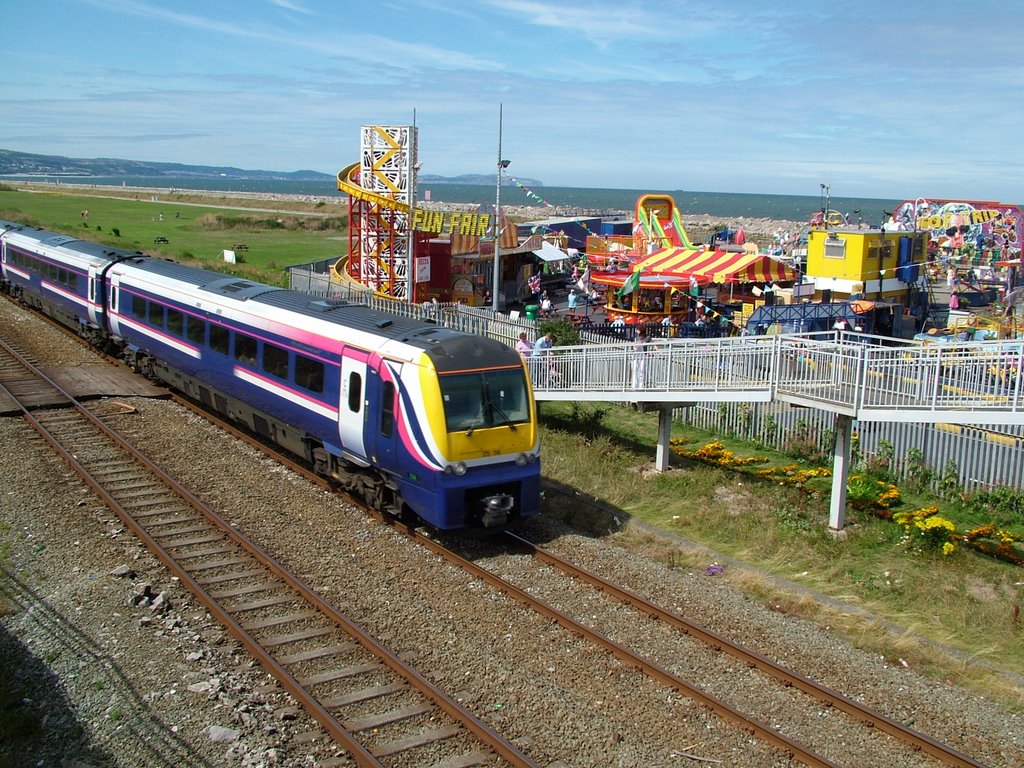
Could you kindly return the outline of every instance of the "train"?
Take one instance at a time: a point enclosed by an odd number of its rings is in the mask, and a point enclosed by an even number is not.
[[[0,221],[0,290],[47,315],[142,374],[176,390],[306,461],[317,472],[385,514],[416,518],[439,530],[500,530],[538,512],[540,495],[540,442],[535,401],[523,357],[503,342],[376,310],[356,302],[321,298],[9,221]]]

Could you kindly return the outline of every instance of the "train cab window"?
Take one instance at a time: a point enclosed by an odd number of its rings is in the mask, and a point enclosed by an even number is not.
[[[280,379],[288,379],[288,352],[274,344],[264,343],[263,349],[262,366],[264,371]]]
[[[137,295],[132,295],[132,315],[136,318],[141,319],[145,319],[146,315],[146,304],[145,299]]]
[[[167,328],[168,332],[181,338],[184,334],[184,315],[179,311],[174,309],[168,308],[166,317],[167,321]]]
[[[356,372],[351,372],[349,378],[348,401],[348,406],[351,412],[356,413],[360,411],[362,400],[362,387],[360,374]]]
[[[519,368],[478,373],[445,374],[439,380],[447,428],[448,432],[505,426],[512,426],[529,421],[530,410],[524,375]]]
[[[297,354],[295,360],[295,383],[299,386],[311,391],[319,393],[323,391],[324,383],[324,366],[321,362],[311,359],[300,354]]]
[[[186,324],[187,339],[197,345],[202,346],[205,341],[205,322],[200,318],[193,316],[188,316]]]
[[[210,323],[210,348],[215,352],[219,352],[223,355],[226,355],[230,349],[231,340],[231,336],[223,325],[218,325],[215,323]]]
[[[239,333],[235,334],[234,354],[235,358],[241,363],[252,366],[256,366],[257,356],[257,342],[255,338]]]
[[[389,438],[393,436],[394,420],[394,414],[395,386],[393,382],[389,381],[384,383],[382,390],[381,409],[381,423],[380,428],[381,436],[385,438]]]
[[[151,326],[157,328],[163,328],[165,325],[165,321],[164,306],[151,301],[148,308],[148,321]]]

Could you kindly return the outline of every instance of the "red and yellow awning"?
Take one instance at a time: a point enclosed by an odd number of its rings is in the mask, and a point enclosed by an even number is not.
[[[795,280],[795,274],[791,268],[764,254],[753,252],[740,252],[700,249],[670,248],[653,252],[637,264],[633,264],[632,270],[641,269],[643,275],[659,275],[663,277],[683,277],[688,278],[692,275],[714,283],[763,283]]]

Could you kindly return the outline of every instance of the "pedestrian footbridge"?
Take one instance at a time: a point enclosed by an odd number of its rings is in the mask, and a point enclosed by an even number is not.
[[[923,344],[848,332],[737,337],[714,339],[652,339],[642,346],[629,343],[559,347],[527,359],[536,400],[609,401],[637,403],[660,412],[657,468],[667,469],[672,409],[695,403],[783,401],[798,406],[818,408],[836,413],[831,527],[841,529],[849,461],[852,420],[873,421],[936,422],[959,424],[1024,424],[1024,395],[1020,373],[1023,342],[1005,341]]]

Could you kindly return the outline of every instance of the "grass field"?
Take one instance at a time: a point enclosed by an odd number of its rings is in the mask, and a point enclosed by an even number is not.
[[[285,267],[342,256],[348,246],[347,205],[241,200],[224,196],[198,197],[171,192],[152,199],[150,193],[130,190],[96,190],[109,197],[77,191],[20,191],[7,186],[0,191],[0,219],[22,222],[114,246],[187,263],[201,262],[203,267],[225,269],[222,251],[244,245],[245,249],[235,251],[245,261],[228,269],[273,284],[283,284]]]

